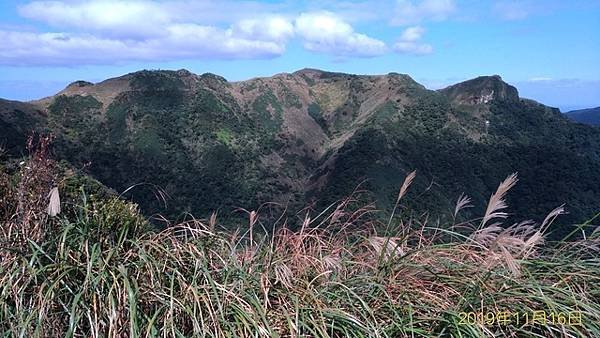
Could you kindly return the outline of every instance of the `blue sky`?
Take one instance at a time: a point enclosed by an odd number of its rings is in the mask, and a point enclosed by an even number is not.
[[[53,94],[74,80],[98,81],[141,69],[187,69],[196,73],[213,72],[233,81],[294,71],[306,67],[360,74],[406,73],[429,88],[437,88],[480,75],[498,74],[520,90],[521,95],[566,110],[600,105],[600,0],[503,0],[477,1],[473,0],[279,1],[95,0],[30,1],[5,0],[0,3],[0,98],[30,100]]]

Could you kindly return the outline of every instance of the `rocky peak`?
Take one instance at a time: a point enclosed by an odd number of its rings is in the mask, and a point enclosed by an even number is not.
[[[66,89],[79,88],[91,86],[95,85],[91,82],[79,80],[71,83],[66,87]]]
[[[181,77],[187,77],[194,76],[194,74],[188,70],[186,69],[180,69],[176,71],[176,74]]]
[[[299,75],[315,76],[319,76],[324,72],[322,71],[317,69],[309,68],[304,68],[302,69],[297,71],[292,74]]]
[[[93,83],[86,81],[79,80],[71,83],[64,88],[63,90],[58,93],[58,95],[82,95],[86,94],[89,90],[95,86]]]
[[[439,91],[447,96],[453,103],[458,104],[468,105],[487,104],[494,100],[511,101],[519,101],[519,95],[516,88],[503,81],[499,75],[482,76],[453,85],[440,90]]]
[[[228,82],[227,79],[221,76],[211,73],[208,72],[201,75],[201,78],[214,81],[221,83],[226,83]]]

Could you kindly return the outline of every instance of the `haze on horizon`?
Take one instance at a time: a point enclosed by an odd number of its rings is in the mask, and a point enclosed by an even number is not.
[[[187,69],[196,73],[212,72],[233,81],[309,68],[360,74],[406,73],[429,88],[435,89],[481,75],[498,74],[519,89],[521,95],[566,110],[600,106],[600,1],[524,0],[520,1],[428,0],[332,1],[325,4],[319,1],[161,1],[139,0],[23,1],[16,0],[0,2],[0,98],[30,100],[54,94],[74,80],[98,81],[142,69]]]

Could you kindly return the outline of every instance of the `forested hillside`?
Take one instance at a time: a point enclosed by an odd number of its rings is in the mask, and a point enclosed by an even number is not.
[[[32,129],[56,135],[53,147],[56,156],[85,171],[104,184],[139,203],[146,214],[160,213],[174,219],[187,212],[201,217],[219,209],[226,215],[236,208],[256,209],[265,202],[273,202],[295,211],[312,202],[315,207],[327,205],[352,193],[359,184],[364,201],[375,201],[378,208],[387,209],[394,204],[402,180],[413,170],[418,172],[407,208],[416,214],[423,212],[447,214],[463,192],[473,199],[473,212],[481,212],[497,183],[513,172],[519,172],[519,183],[507,198],[516,215],[539,218],[563,203],[570,214],[561,219],[564,224],[580,222],[592,216],[600,203],[600,130],[571,122],[556,109],[519,97],[517,90],[497,76],[480,77],[437,91],[428,90],[406,75],[393,73],[379,76],[364,76],[305,69],[297,72],[233,83],[213,74],[196,75],[186,71],[141,71],[95,84],[79,81],[52,97],[29,103],[2,101],[0,109],[1,142],[13,158],[22,154],[26,136]]]

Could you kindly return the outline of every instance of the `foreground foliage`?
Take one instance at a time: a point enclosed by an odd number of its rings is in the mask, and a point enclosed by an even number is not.
[[[6,337],[372,337],[491,336],[600,337],[600,238],[597,233],[575,240],[544,243],[545,230],[563,210],[557,207],[538,226],[529,221],[505,227],[500,222],[506,218],[505,194],[516,182],[515,174],[506,179],[491,198],[483,218],[460,222],[460,212],[471,203],[467,197],[458,198],[453,224],[437,224],[425,218],[403,216],[402,200],[415,175],[409,175],[400,189],[394,211],[387,225],[374,222],[376,211],[369,206],[358,208],[350,197],[316,215],[307,212],[299,229],[289,229],[283,217],[267,231],[259,213],[250,210],[242,231],[219,230],[216,214],[206,221],[192,219],[160,231],[152,230],[134,205],[112,196],[96,198],[81,190],[72,196],[63,196],[63,212],[56,218],[47,217],[47,195],[54,185],[65,191],[43,144],[14,177],[1,174],[0,291],[0,335]],[[534,314],[545,310],[546,322],[531,322]],[[515,314],[522,318],[516,325]],[[508,321],[501,320],[508,313]]]

